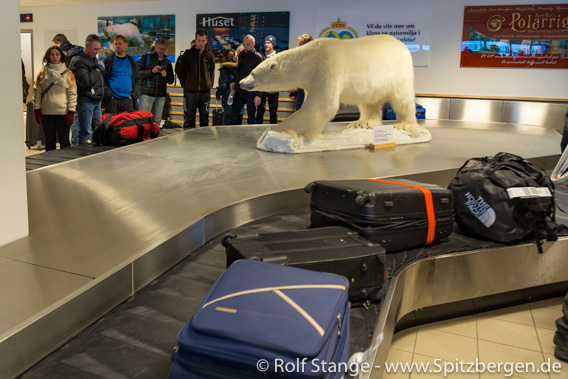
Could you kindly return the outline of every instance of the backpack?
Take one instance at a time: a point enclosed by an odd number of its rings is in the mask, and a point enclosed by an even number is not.
[[[152,112],[144,111],[137,111],[133,112],[125,112],[118,114],[104,114],[99,124],[92,133],[92,140],[103,145],[122,146],[155,138],[159,135],[159,126],[154,120]]]
[[[556,241],[558,237],[558,230],[555,220],[554,184],[543,170],[519,156],[503,152],[494,156],[470,159],[460,168],[448,187],[454,194],[454,204],[456,212],[456,221],[464,233],[474,237],[501,243],[518,242],[532,234],[537,244],[538,252],[542,253],[542,240]],[[470,161],[475,162],[468,166]]]
[[[396,113],[392,108],[390,103],[385,103],[383,106],[383,120],[396,120]],[[419,104],[415,104],[416,108],[416,119],[425,119],[426,113],[426,109],[422,107],[423,106]]]

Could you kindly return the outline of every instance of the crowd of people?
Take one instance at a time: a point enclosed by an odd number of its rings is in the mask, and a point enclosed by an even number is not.
[[[129,112],[139,109],[151,112],[158,124],[163,125],[162,117],[167,95],[167,85],[174,83],[176,74],[184,93],[184,128],[196,128],[196,113],[200,112],[199,126],[208,126],[211,91],[214,85],[215,73],[215,58],[207,46],[208,36],[206,30],[197,30],[190,48],[184,51],[176,63],[175,68],[166,55],[167,41],[161,38],[155,40],[149,52],[136,61],[126,52],[129,42],[125,36],[117,35],[111,40],[115,51],[100,63],[97,58],[102,42],[96,34],[87,35],[84,46],[73,45],[64,34],[56,34],[53,39],[54,45],[48,48],[43,59],[43,66],[36,77],[33,94],[33,105],[35,121],[43,127],[46,138],[46,150],[54,150],[58,139],[61,148],[88,143],[94,130],[101,120],[103,109],[105,113]],[[248,124],[263,123],[267,103],[271,123],[277,123],[277,114],[279,93],[249,92],[238,85],[239,81],[249,75],[258,64],[278,53],[276,37],[267,34],[263,42],[263,52],[255,50],[256,41],[252,35],[246,35],[237,50],[229,49],[224,52],[220,66],[216,98],[221,101],[223,112],[223,125],[241,125],[246,108]],[[292,90],[290,96],[297,101],[297,110],[301,106],[304,96],[303,89]],[[299,46],[312,40],[311,36],[304,34],[298,38]]]

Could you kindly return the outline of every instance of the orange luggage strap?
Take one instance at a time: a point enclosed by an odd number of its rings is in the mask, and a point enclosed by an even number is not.
[[[436,222],[434,208],[433,199],[431,191],[426,188],[418,186],[402,183],[369,178],[364,180],[372,181],[402,186],[409,187],[420,190],[424,194],[428,225],[426,244],[430,244],[434,241],[436,225]]]

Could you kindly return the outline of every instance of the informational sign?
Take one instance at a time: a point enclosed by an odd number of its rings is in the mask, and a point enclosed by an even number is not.
[[[391,35],[403,42],[409,49],[413,57],[414,66],[428,67],[430,46],[431,8],[388,8],[382,4],[376,8],[370,9],[326,9],[318,10],[316,17],[316,38],[333,38],[348,39],[374,35]]]
[[[461,67],[527,68],[568,68],[568,4],[542,4],[540,5],[516,5],[466,6],[464,12],[464,20],[461,51]]]
[[[290,12],[258,12],[256,13],[235,13],[201,14],[196,14],[196,24],[198,29],[206,30],[208,34],[208,41],[207,46],[214,55],[218,62],[221,58],[224,51],[228,49],[235,49],[242,44],[243,38],[247,35],[252,35],[255,39],[257,52],[264,49],[264,39],[269,35],[274,36],[276,40],[275,51],[287,50],[289,47],[289,38]]]
[[[175,15],[148,15],[144,16],[122,16],[98,17],[98,35],[102,41],[99,59],[106,57],[114,52],[113,38],[117,35],[122,35],[126,37],[128,41],[128,47],[126,52],[136,60],[141,56],[148,52],[153,42],[160,37],[167,41],[167,47],[166,54],[169,60],[174,62],[176,57],[175,38]]]
[[[393,142],[394,138],[394,132],[393,125],[382,125],[373,127],[373,133],[372,144],[382,144],[389,143]]]

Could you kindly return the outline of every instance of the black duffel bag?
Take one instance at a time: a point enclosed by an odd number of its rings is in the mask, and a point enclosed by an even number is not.
[[[517,155],[502,152],[491,157],[473,158],[469,160],[460,168],[448,187],[454,194],[455,218],[463,232],[474,237],[501,243],[517,242],[532,234],[537,243],[539,253],[543,253],[541,243],[544,239],[557,240],[558,234],[555,218],[554,184],[543,170]]]

